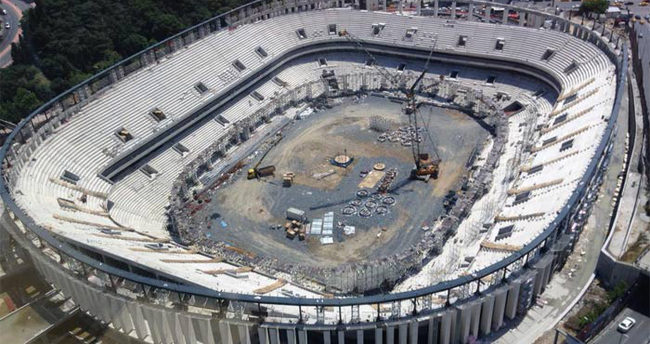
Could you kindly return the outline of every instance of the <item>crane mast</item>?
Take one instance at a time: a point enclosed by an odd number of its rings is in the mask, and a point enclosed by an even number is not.
[[[411,151],[413,156],[415,167],[412,171],[411,176],[416,179],[421,179],[428,180],[430,177],[437,178],[439,174],[439,167],[441,160],[433,147],[435,157],[431,157],[429,154],[421,152],[420,145],[420,133],[417,115],[417,103],[415,93],[415,89],[421,82],[427,72],[428,65],[435,48],[435,41],[431,48],[423,71],[411,86],[406,92],[407,102],[405,109],[405,113],[409,118],[409,125],[414,128],[415,136],[414,144],[411,145]],[[341,30],[338,35],[345,37],[365,53],[373,63],[373,67],[385,78],[395,85],[400,85],[400,77],[390,73],[389,71],[375,63],[375,59],[371,52],[364,46],[361,40],[345,30]]]

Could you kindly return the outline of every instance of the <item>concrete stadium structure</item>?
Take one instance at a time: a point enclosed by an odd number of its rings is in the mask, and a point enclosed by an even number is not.
[[[47,103],[19,124],[3,146],[2,195],[5,209],[1,224],[29,253],[44,278],[73,299],[85,311],[136,339],[159,343],[292,343],[333,342],[466,343],[470,338],[488,335],[530,308],[574,244],[608,163],[610,142],[623,88],[627,57],[612,34],[598,33],[550,14],[504,5],[519,15],[517,20],[491,16],[489,4],[479,1],[452,1],[451,19],[438,12],[438,0],[431,3],[433,10],[411,15],[353,10],[340,1],[258,1],[208,20],[115,65]],[[191,161],[213,166],[262,128],[267,119],[300,102],[329,95],[319,79],[322,70],[304,59],[325,54],[349,55],[334,67],[344,91],[382,89],[386,81],[372,74],[355,44],[337,34],[342,28],[355,35],[388,69],[395,60],[423,61],[434,44],[433,60],[474,68],[487,68],[534,78],[554,95],[542,96],[529,87],[514,88],[510,91],[527,109],[506,118],[510,129],[486,193],[456,225],[454,236],[481,238],[458,255],[449,247],[386,295],[333,297],[281,274],[254,267],[241,274],[208,274],[204,270],[238,270],[241,263],[171,242],[165,215],[174,182]],[[472,260],[432,284],[430,276],[444,266],[471,256]],[[491,229],[479,234],[474,231],[487,204],[492,204]],[[457,18],[456,6],[468,6],[470,15]],[[149,115],[156,108],[166,113],[164,119]],[[498,230],[507,227],[511,234],[502,241]],[[227,126],[214,120],[217,114],[227,119]]]

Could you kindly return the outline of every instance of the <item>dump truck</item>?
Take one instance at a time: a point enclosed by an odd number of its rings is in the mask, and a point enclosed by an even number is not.
[[[274,165],[270,165],[263,167],[259,168],[255,167],[248,170],[247,180],[248,179],[254,179],[268,176],[273,175],[276,169]]]

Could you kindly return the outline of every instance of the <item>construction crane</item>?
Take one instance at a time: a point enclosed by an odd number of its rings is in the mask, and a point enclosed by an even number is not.
[[[438,179],[439,171],[439,167],[441,160],[434,147],[433,148],[433,155],[426,153],[422,153],[420,146],[420,132],[418,122],[418,106],[417,104],[415,90],[417,86],[422,80],[427,71],[427,67],[425,64],[425,68],[407,92],[407,103],[405,109],[405,113],[409,119],[409,125],[414,128],[415,136],[415,142],[411,146],[412,153],[415,165],[415,168],[412,170],[411,177],[418,179],[422,178],[426,180],[430,178]],[[428,132],[428,127],[423,128]]]
[[[264,159],[275,145],[281,140],[283,136],[279,134],[276,139],[252,168],[248,169],[247,178],[249,180],[253,179],[257,179],[271,175],[273,175],[276,169],[274,165],[270,165],[262,167],[259,167]]]
[[[383,67],[376,64],[376,60],[372,54],[363,44],[361,40],[352,34],[344,29],[339,31],[339,36],[344,37],[355,44],[360,50],[364,51],[372,65],[372,67],[376,70],[386,79],[394,85],[400,86],[401,80],[400,75],[395,75],[391,73]]]
[[[415,167],[412,171],[411,178],[428,180],[431,177],[435,179],[438,177],[439,173],[441,159],[433,146],[433,154],[423,153],[420,148],[420,132],[418,122],[418,110],[415,91],[427,72],[428,66],[435,47],[435,41],[429,52],[423,71],[412,85],[406,92],[407,102],[405,109],[405,113],[409,118],[409,125],[414,128],[415,134],[415,143],[411,146]],[[372,62],[372,66],[383,76],[393,84],[399,86],[401,82],[400,77],[390,73],[388,70],[374,63],[376,60],[370,51],[363,45],[362,41],[344,29],[339,32],[339,36],[345,37],[350,41],[356,44],[359,49],[364,51]],[[432,137],[428,132],[428,128],[424,127],[430,138]]]

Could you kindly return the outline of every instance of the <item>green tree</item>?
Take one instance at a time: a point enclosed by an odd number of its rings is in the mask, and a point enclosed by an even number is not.
[[[580,9],[582,13],[590,13],[601,14],[605,13],[609,5],[608,1],[606,0],[583,0]]]

